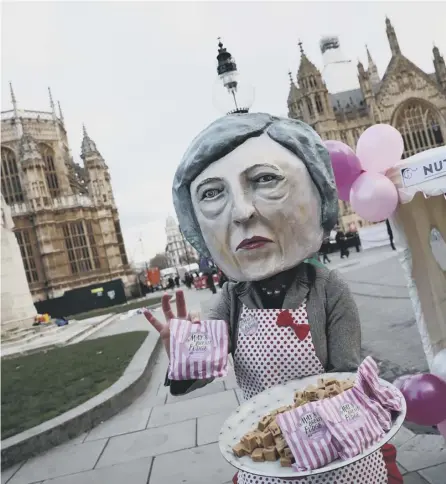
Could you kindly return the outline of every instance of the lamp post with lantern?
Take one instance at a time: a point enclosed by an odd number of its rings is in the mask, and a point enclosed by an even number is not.
[[[227,114],[239,114],[248,113],[254,101],[254,88],[247,82],[242,77],[237,69],[237,65],[234,58],[223,45],[219,37],[217,61],[217,70],[218,76],[214,88],[214,104],[218,110]]]

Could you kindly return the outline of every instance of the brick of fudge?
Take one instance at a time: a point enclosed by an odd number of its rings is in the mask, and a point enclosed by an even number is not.
[[[261,442],[262,444],[261,446],[265,448],[269,447],[274,445],[274,440],[273,436],[270,431],[266,431],[261,434],[260,435]]]
[[[257,434],[253,432],[250,432],[246,434],[246,435],[242,437],[241,444],[247,449],[249,453],[253,452],[255,449],[259,447],[257,440]]]
[[[251,457],[254,463],[255,462],[264,462],[265,460],[263,452],[264,452],[264,449],[258,448],[252,452]]]
[[[263,450],[263,453],[265,461],[277,461],[279,457],[275,446],[271,446],[266,448]]]
[[[268,429],[270,433],[271,433],[273,437],[276,437],[282,434],[280,428],[276,422],[275,421],[269,425]]]
[[[285,439],[281,436],[275,439],[275,445],[279,455],[283,455],[282,454],[284,450],[287,446]]]
[[[269,415],[267,415],[263,417],[258,424],[258,430],[263,431],[270,425],[273,420],[273,416]]]
[[[232,449],[235,456],[239,458],[250,454],[249,453],[248,450],[244,447],[242,443],[237,443]]]
[[[278,407],[277,412],[278,414],[283,413],[289,410],[288,406],[283,406],[279,408]]]
[[[281,467],[291,467],[292,465],[292,460],[286,457],[281,457],[280,459],[280,463]]]
[[[286,447],[283,451],[283,456],[287,458],[290,458],[292,461],[294,457],[293,456],[292,452],[289,447]]]

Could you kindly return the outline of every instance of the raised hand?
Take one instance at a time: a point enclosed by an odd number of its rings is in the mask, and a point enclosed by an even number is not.
[[[182,290],[178,290],[176,293],[176,301],[177,315],[175,316],[170,303],[172,296],[168,294],[164,294],[162,298],[162,308],[166,322],[164,323],[160,322],[147,308],[144,312],[146,318],[159,333],[168,355],[170,356],[170,320],[175,318],[180,319],[187,319],[195,322],[199,319],[199,315],[187,314],[186,305],[184,294]]]

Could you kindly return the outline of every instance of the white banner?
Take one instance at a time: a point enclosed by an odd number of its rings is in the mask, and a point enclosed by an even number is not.
[[[446,158],[443,153],[439,153],[433,150],[435,152],[426,157],[426,159],[420,162],[411,164],[410,167],[405,167],[400,169],[401,176],[404,187],[410,187],[439,177],[446,176]]]
[[[363,250],[373,249],[374,248],[386,246],[390,246],[390,242],[386,224],[385,222],[377,224],[358,229],[358,231],[361,241],[361,246]]]

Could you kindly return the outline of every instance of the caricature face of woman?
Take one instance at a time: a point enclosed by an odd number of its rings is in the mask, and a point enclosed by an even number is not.
[[[321,206],[320,197],[304,163],[291,152],[264,134],[259,137],[251,138],[224,157],[211,164],[192,182],[190,190],[194,210],[206,244],[216,264],[231,278],[238,281],[250,281],[261,280],[295,266],[320,248],[323,237],[323,230],[321,226]]]

